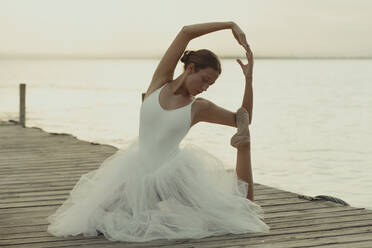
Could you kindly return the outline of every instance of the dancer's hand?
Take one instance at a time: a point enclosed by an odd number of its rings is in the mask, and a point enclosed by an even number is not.
[[[249,46],[247,42],[245,34],[236,23],[233,22],[231,29],[234,36],[236,40],[237,40],[239,44],[243,46],[246,51],[250,50],[249,49]]]
[[[243,64],[241,60],[239,59],[236,60],[240,65],[243,71],[244,75],[247,81],[252,79],[253,65],[254,64],[253,60],[253,56],[252,52],[248,46],[248,49],[246,53],[246,57],[248,61],[248,64]]]

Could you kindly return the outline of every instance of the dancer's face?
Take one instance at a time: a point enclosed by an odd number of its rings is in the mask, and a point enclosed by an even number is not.
[[[185,83],[186,87],[189,92],[189,94],[194,96],[199,94],[206,90],[213,84],[214,84],[217,79],[219,75],[218,71],[212,68],[208,67],[204,69],[201,69],[197,72],[194,71],[193,66],[192,68],[186,79]]]

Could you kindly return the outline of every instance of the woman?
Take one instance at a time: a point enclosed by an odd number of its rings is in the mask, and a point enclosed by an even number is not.
[[[93,236],[97,235],[97,231],[104,234],[107,240],[141,242],[158,239],[198,238],[229,233],[268,232],[269,228],[262,220],[262,208],[253,201],[253,184],[250,160],[250,146],[248,125],[251,121],[252,111],[252,78],[253,58],[243,32],[234,22],[213,22],[186,26],[180,31],[162,58],[154,73],[140,109],[140,123],[138,139],[125,150],[119,150],[104,161],[99,168],[83,175],[70,193],[69,197],[55,213],[48,217],[48,232],[56,236],[78,235]],[[231,29],[234,36],[245,49],[249,63],[245,65],[238,59],[246,79],[245,91],[242,106],[236,114],[220,107],[205,99],[196,96],[215,82],[221,72],[220,62],[215,54],[206,49],[184,52],[189,41],[199,36],[222,29]],[[192,126],[201,121],[221,124],[239,128],[230,143],[237,148],[237,164],[236,173],[230,174],[226,172],[220,160],[198,147],[190,145],[180,148],[179,144]],[[181,61],[185,64],[183,73],[173,80],[174,70],[181,56]]]

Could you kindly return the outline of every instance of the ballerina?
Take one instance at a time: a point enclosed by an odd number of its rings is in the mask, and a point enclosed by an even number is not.
[[[263,221],[263,209],[254,202],[254,186],[251,165],[249,124],[252,120],[253,95],[252,82],[253,56],[244,33],[235,22],[212,22],[185,26],[179,32],[161,59],[153,75],[140,109],[139,137],[126,149],[121,149],[103,161],[99,167],[81,176],[64,203],[55,212],[47,218],[50,224],[47,231],[54,236],[65,236],[82,234],[86,236],[95,236],[101,233],[109,240],[118,241],[143,242],[158,239],[193,239],[230,233],[269,232],[269,228]],[[236,41],[245,48],[248,64],[244,64],[240,59],[236,59],[245,75],[245,88],[242,105],[235,113],[218,106],[209,100],[196,96],[213,85],[221,73],[221,65],[217,56],[209,50],[185,51],[188,44],[194,38],[223,29],[231,29]],[[200,147],[189,144],[181,148],[179,145],[190,129],[199,122],[206,122],[237,127],[237,133],[232,137],[230,142],[237,150],[237,163],[234,174],[228,173],[220,160]],[[184,72],[177,77],[173,78],[175,68],[179,60],[184,63]]]

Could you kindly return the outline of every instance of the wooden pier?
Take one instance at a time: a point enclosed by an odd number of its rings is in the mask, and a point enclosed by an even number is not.
[[[186,239],[174,241],[164,240],[158,240],[144,243],[114,242],[108,240],[101,236],[88,238],[81,235],[73,237],[62,238],[53,236],[46,232],[47,224],[46,217],[53,213],[63,201],[67,198],[68,194],[81,175],[98,167],[104,160],[118,150],[112,146],[82,141],[71,135],[65,134],[48,133],[38,128],[23,127],[9,122],[1,122],[0,127],[0,247],[44,248],[49,247],[102,247],[106,248],[117,247],[176,247],[210,247],[261,247],[280,248],[303,247],[372,248],[372,211],[361,208],[346,206],[325,200],[311,201],[299,198],[298,194],[259,184],[255,185],[255,202],[262,206],[265,212],[265,222],[271,227],[271,232],[266,234],[262,233],[215,236],[199,239]]]

